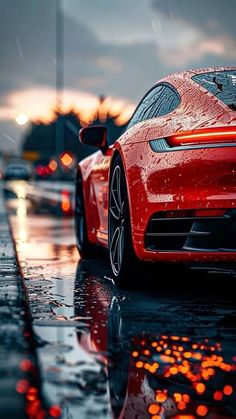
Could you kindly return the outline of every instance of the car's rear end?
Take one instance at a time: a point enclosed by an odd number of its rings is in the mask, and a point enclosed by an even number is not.
[[[182,128],[167,136],[163,135],[152,138],[148,133],[146,137],[148,141],[133,145],[132,152],[135,153],[135,147],[142,148],[142,162],[135,162],[135,169],[131,164],[128,170],[129,182],[133,185],[137,185],[137,178],[142,179],[142,185],[134,186],[133,197],[130,196],[132,209],[131,213],[134,246],[136,253],[141,259],[154,260],[178,261],[182,260],[197,261],[212,260],[236,261],[236,104],[236,70],[231,70],[197,74],[192,77],[191,83],[198,84],[204,98],[204,104],[208,101],[208,114],[204,120],[199,121],[199,129],[196,121],[192,129],[186,130],[186,117]],[[209,123],[211,116],[210,105],[214,106],[216,97],[218,108],[222,103],[222,112]],[[196,110],[193,97],[191,117]]]

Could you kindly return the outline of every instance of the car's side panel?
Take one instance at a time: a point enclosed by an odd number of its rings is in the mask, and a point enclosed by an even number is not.
[[[104,154],[100,153],[97,160],[95,165],[93,167],[91,174],[91,184],[94,192],[94,196],[96,201],[96,205],[98,217],[98,224],[96,234],[98,243],[106,247],[107,247],[108,243],[108,198],[109,190],[108,192],[109,181],[108,177],[111,158],[111,147]]]
[[[99,224],[99,218],[96,204],[96,200],[93,186],[91,180],[91,174],[93,167],[100,158],[101,151],[97,151],[79,163],[78,170],[82,178],[83,186],[83,194],[85,210],[85,214],[87,229],[88,240],[92,243],[97,243],[97,237],[96,232],[98,228]]]
[[[79,164],[79,168],[83,182],[83,187],[86,219],[88,239],[92,243],[98,243],[106,247],[108,243],[107,231],[108,219],[108,178],[112,149],[110,148],[103,154],[100,150],[85,159]]]

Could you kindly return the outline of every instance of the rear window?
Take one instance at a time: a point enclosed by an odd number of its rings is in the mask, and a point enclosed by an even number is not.
[[[196,75],[192,77],[192,79],[214,95],[225,104],[229,106],[231,109],[236,110],[236,70],[232,70],[228,71],[221,71],[205,73]]]
[[[152,88],[144,97],[138,106],[128,124],[127,129],[139,122],[143,121],[157,117],[167,115],[173,111],[179,106],[180,102],[180,97],[178,92],[173,86],[168,83],[160,83]]]

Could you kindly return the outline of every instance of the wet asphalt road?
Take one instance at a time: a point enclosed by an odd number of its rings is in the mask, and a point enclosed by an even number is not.
[[[191,419],[202,417],[210,419],[236,418],[236,301],[233,289],[236,274],[233,268],[218,270],[214,267],[206,272],[189,270],[168,269],[164,267],[157,269],[146,268],[137,280],[139,284],[131,290],[119,290],[112,282],[108,264],[105,256],[99,260],[81,261],[75,245],[72,217],[62,217],[33,211],[24,194],[8,201],[11,222],[22,272],[24,276],[33,318],[33,329],[37,339],[37,354],[42,373],[43,396],[51,403],[58,406],[58,414],[67,419],[78,418],[145,418],[162,419],[166,418]]]

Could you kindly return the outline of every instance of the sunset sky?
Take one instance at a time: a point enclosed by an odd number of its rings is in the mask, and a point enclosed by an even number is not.
[[[65,105],[80,109],[95,104],[99,93],[113,97],[117,106],[126,107],[130,113],[134,105],[154,82],[168,73],[188,68],[236,64],[236,0],[63,0],[63,9],[65,29],[64,40],[65,82]],[[29,118],[50,118],[51,110],[55,103],[55,5],[57,0],[0,0],[0,49],[1,53],[0,66],[0,150],[16,149],[23,134],[28,127],[27,123],[22,125],[16,123],[15,118],[22,114]]]

